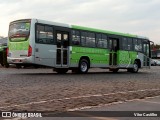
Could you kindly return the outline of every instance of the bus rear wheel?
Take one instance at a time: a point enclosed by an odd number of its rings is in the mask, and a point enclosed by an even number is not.
[[[55,71],[59,74],[64,74],[68,72],[68,69],[64,68],[57,68],[53,69]]]
[[[82,59],[81,61],[80,59],[79,68],[79,73],[87,73],[89,68],[89,64],[87,60],[86,59]]]
[[[9,68],[9,64],[7,63],[3,66],[5,66],[5,68]]]
[[[4,66],[3,62],[2,64],[1,62],[1,66]]]
[[[117,68],[115,69],[110,69],[108,70],[114,72],[112,73],[117,73],[119,69]]]

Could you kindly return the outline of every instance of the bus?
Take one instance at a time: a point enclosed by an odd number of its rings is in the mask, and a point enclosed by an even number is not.
[[[29,65],[40,65],[53,68],[57,73],[65,73],[70,70],[75,73],[87,73],[90,68],[94,68],[96,67],[105,69],[109,69],[111,71],[116,72],[120,69],[125,69],[129,72],[137,73],[140,68],[150,68],[151,54],[151,41],[146,37],[139,36],[126,33],[122,33],[105,30],[98,29],[66,24],[48,21],[37,19],[22,19],[20,20],[12,21],[9,26],[8,41],[7,59],[9,64],[15,64],[16,66]]]

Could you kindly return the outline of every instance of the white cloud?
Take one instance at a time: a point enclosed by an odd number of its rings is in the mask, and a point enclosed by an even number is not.
[[[159,37],[160,27],[159,29],[160,24],[159,20],[160,20],[159,10],[160,2],[159,0],[114,0],[116,1],[110,0],[54,0],[42,0],[44,1],[36,0],[31,1],[27,0],[3,0],[5,1],[0,0],[0,7],[3,12],[0,12],[0,24],[1,28],[0,31],[0,35],[7,36],[9,22],[17,19],[28,18],[36,18],[54,21],[66,23],[75,24],[109,30],[127,33],[142,35],[146,36],[157,43],[160,43]]]

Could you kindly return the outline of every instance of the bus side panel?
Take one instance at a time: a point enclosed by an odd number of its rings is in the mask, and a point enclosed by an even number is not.
[[[71,52],[72,53],[70,57],[71,68],[72,67],[78,67],[79,63],[81,57],[84,56],[88,57],[90,60],[90,67],[108,67],[109,63],[109,51],[105,49],[91,48],[79,47],[73,46]]]
[[[35,44],[35,64],[37,64],[47,66],[54,67],[56,62],[56,46],[55,45],[51,45],[39,44]]]
[[[120,50],[117,52],[118,56],[118,61],[117,62],[119,67],[124,68],[128,68],[133,67],[134,60],[135,60],[137,56],[137,52],[130,51],[126,51]]]
[[[132,61],[131,65],[132,63],[132,66],[137,58],[138,53],[134,51],[129,51],[130,52],[130,56]]]

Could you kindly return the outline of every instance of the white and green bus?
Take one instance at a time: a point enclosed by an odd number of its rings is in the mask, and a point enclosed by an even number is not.
[[[87,73],[89,68],[93,68],[96,67],[109,69],[111,71],[116,72],[120,69],[126,69],[130,72],[138,73],[139,68],[150,68],[150,61],[151,55],[150,44],[151,42],[148,38],[135,35],[121,33],[104,30],[73,25],[59,23],[46,21],[38,19],[23,19],[11,22],[9,26],[8,41],[8,55],[7,59],[9,64],[16,64],[17,66],[28,65],[41,65],[53,68],[56,72],[61,73],[65,73],[69,70],[79,73]]]

